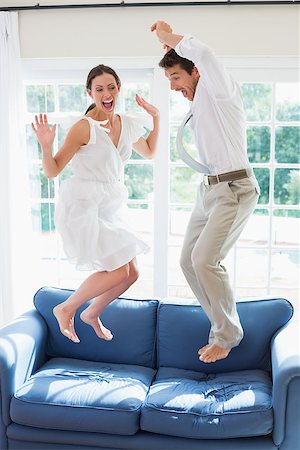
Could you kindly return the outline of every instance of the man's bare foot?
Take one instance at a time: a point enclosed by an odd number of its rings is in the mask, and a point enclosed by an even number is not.
[[[211,344],[206,344],[206,345],[199,349],[198,352],[199,355],[202,355],[203,353]]]
[[[79,343],[80,341],[75,331],[74,324],[74,316],[70,315],[67,313],[63,304],[59,304],[53,309],[53,313],[58,322],[61,333],[75,343]]]
[[[81,320],[92,327],[99,338],[109,341],[113,339],[113,336],[110,330],[105,327],[102,323],[98,316],[94,316],[90,314],[87,310],[84,310],[80,315]]]
[[[199,358],[201,362],[210,363],[215,362],[222,359],[225,359],[228,355],[231,349],[225,349],[215,344],[211,344],[213,345],[208,345],[206,349],[201,354]]]

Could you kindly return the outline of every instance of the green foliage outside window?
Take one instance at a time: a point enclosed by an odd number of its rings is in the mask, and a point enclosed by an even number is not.
[[[269,84],[255,83],[246,83],[241,85],[241,88],[244,101],[244,105],[247,121],[267,121],[271,120],[272,89],[272,86]]]
[[[138,105],[135,98],[136,94],[143,98],[147,101],[149,101],[150,95],[149,87],[148,83],[127,83],[122,87],[124,95],[124,101],[125,105],[124,106],[125,112],[132,113],[139,113],[143,111]]]
[[[275,158],[278,163],[300,163],[300,127],[286,126],[284,127],[277,127],[275,135]]]
[[[300,100],[299,83],[277,83],[275,91],[276,105],[276,120],[283,121],[290,121],[288,122],[296,121],[300,121]]]
[[[57,130],[58,147],[59,149],[63,144],[67,134],[67,130],[63,129],[60,125],[58,125]]]
[[[288,218],[291,217],[296,218],[300,218],[300,210],[290,210],[276,209],[273,211],[273,215],[279,217],[284,217]]]
[[[195,171],[188,167],[176,167],[171,169],[170,178],[170,199],[172,203],[194,203],[195,201],[197,188],[199,184],[199,173]]]
[[[269,193],[270,177],[270,173],[269,169],[265,168],[254,168],[253,170],[259,184],[261,193],[258,202],[258,204],[268,204],[269,202]]]
[[[54,222],[54,204],[52,203],[44,203],[42,204],[41,205],[41,230],[44,231],[52,231],[55,229]]]
[[[152,165],[148,164],[134,165],[136,164],[128,164],[125,168],[125,184],[128,190],[130,200],[148,200],[150,195],[153,191],[153,170]]]
[[[35,85],[31,86],[27,86],[26,91],[27,104],[27,108],[28,112],[35,114],[42,113],[49,113],[54,112],[54,87],[50,85]]]
[[[278,105],[276,115],[276,119],[282,121],[300,121],[300,104],[294,104],[292,105],[284,103],[285,104]]]
[[[291,205],[299,205],[300,191],[300,183],[299,170],[294,169],[275,169],[274,188],[274,198],[276,204]]]
[[[54,179],[48,179],[45,175],[42,167],[40,165],[39,172],[39,176],[41,187],[41,198],[47,199],[48,198],[54,198]]]
[[[83,85],[59,85],[59,110],[62,112],[81,112],[84,114],[85,111],[89,102],[85,86]]]
[[[190,155],[193,159],[199,160],[199,156],[197,148],[196,148],[192,129],[188,125],[184,128],[183,139],[184,145],[186,150]],[[178,130],[178,126],[172,126],[170,129],[170,160],[173,162],[181,161],[176,144],[176,139]]]
[[[34,160],[39,160],[42,158],[41,149],[40,145],[34,134],[33,134],[31,125],[26,125],[26,142],[28,159],[31,161]]]
[[[250,163],[266,163],[270,161],[270,138],[271,134],[270,131],[270,127],[262,126],[253,126],[247,128],[247,145],[248,155]]]

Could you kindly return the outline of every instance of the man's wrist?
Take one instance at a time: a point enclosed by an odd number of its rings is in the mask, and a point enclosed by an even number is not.
[[[158,32],[158,37],[161,43],[163,44],[167,44],[168,42],[169,39],[170,41],[170,36],[172,36],[172,33],[168,32],[164,30],[162,30]]]

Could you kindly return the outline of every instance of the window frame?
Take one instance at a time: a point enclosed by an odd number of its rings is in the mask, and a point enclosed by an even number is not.
[[[168,271],[168,254],[169,224],[169,208],[170,204],[169,189],[170,167],[185,167],[184,163],[172,162],[169,158],[170,147],[169,130],[170,117],[169,104],[169,84],[162,69],[158,68],[159,58],[100,58],[75,58],[23,59],[22,64],[24,84],[49,84],[54,83],[67,84],[80,82],[81,85],[88,70],[99,63],[108,64],[118,70],[128,71],[128,75],[133,76],[130,80],[134,80],[134,70],[139,69],[147,70],[152,79],[152,102],[159,108],[161,117],[161,129],[159,138],[157,155],[153,163],[154,198],[153,235],[154,248],[153,253],[153,296],[163,299],[169,298]],[[219,57],[239,83],[270,83],[274,86],[275,82],[298,82],[298,59],[294,57]],[[272,117],[270,123],[263,122],[264,125],[271,127],[271,134],[270,163],[251,163],[252,168],[270,168],[270,191],[269,204],[258,205],[256,209],[267,209],[269,213],[269,236],[267,249],[268,257],[268,277],[267,294],[271,293],[271,259],[274,248],[272,244],[273,222],[273,211],[277,209],[300,209],[295,205],[278,205],[274,204],[272,193],[274,189],[274,176],[276,168],[300,168],[300,164],[287,164],[277,163],[275,159],[275,147],[274,136],[276,123],[273,119],[275,113],[272,107]],[[237,246],[233,248],[234,256],[234,275],[232,281],[234,290],[238,289],[236,282],[236,258]],[[261,122],[251,122],[251,126],[261,125]],[[239,246],[238,248],[261,248],[256,246],[246,247]],[[254,286],[242,286],[244,290]],[[276,92],[273,88],[273,98]],[[282,248],[276,246],[276,251]],[[123,82],[127,78],[123,76]],[[281,290],[285,286],[280,286]]]

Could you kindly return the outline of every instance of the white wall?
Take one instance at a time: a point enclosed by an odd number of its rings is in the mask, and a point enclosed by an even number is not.
[[[239,6],[211,6],[161,7],[70,9],[35,11],[21,11],[19,15],[21,54],[22,58],[38,58],[108,56],[156,56],[161,54],[161,46],[149,30],[152,23],[158,19],[165,20],[171,24],[175,32],[182,34],[189,32],[208,44],[219,55],[295,56],[299,54],[299,15],[300,9],[299,5]]]

